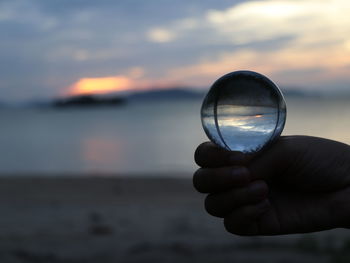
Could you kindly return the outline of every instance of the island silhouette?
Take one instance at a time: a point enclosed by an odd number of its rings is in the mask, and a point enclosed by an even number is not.
[[[126,101],[124,98],[120,97],[99,97],[91,95],[85,95],[81,96],[76,96],[60,99],[55,100],[52,104],[53,107],[58,108],[62,108],[83,107],[95,107],[100,106],[98,107],[105,106],[119,106],[125,103]]]
[[[92,107],[115,106],[122,106],[128,102],[132,102],[162,100],[180,100],[197,99],[201,99],[205,93],[183,88],[172,88],[170,89],[159,89],[143,91],[132,92],[128,94],[118,94],[92,95],[85,95],[71,96],[63,98],[54,99],[49,106],[56,108],[63,108],[86,107]]]

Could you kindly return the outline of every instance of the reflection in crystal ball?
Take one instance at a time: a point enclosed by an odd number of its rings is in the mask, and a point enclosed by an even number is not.
[[[250,71],[237,71],[225,75],[219,79],[213,84],[204,100],[201,110],[201,114],[202,124],[205,132],[211,141],[223,148],[233,151],[240,151],[246,153],[255,153],[279,137],[284,127],[286,116],[286,105],[282,94],[278,87],[270,80],[266,77],[258,73]]]

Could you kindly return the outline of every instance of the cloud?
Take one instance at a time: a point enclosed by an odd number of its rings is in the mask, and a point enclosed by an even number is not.
[[[70,87],[68,93],[70,95],[79,95],[100,94],[104,94],[114,92],[119,92],[127,90],[132,88],[133,83],[129,78],[122,76],[110,76],[112,77],[89,78],[81,78]]]
[[[232,51],[223,51],[219,49],[210,57],[201,57],[194,63],[187,64],[169,71],[168,77],[172,79],[181,78],[197,85],[203,85],[210,80],[214,80],[222,74],[239,69],[251,69],[278,77],[283,84],[320,85],[325,81],[335,80],[340,77],[348,80],[350,85],[349,71],[350,61],[350,37],[349,33],[350,23],[348,16],[350,9],[350,2],[345,0],[326,0],[322,1],[308,0],[299,1],[291,0],[277,1],[273,0],[265,1],[248,1],[223,10],[209,10],[200,17],[195,18],[194,27],[190,28],[182,28],[178,26],[182,20],[173,22],[169,27],[171,31],[176,31],[178,35],[187,36],[187,38],[183,37],[182,42],[190,41],[192,36],[199,36],[205,28],[207,35],[206,41],[214,45],[221,43],[230,44]],[[284,44],[273,49],[261,48],[261,44],[255,45],[253,43],[274,42],[284,38]],[[299,71],[301,76],[306,77],[302,72],[312,72],[312,74],[301,81],[297,79]],[[295,80],[287,79],[285,72],[294,72]]]
[[[235,44],[244,44],[256,41],[263,41],[282,37],[287,35],[294,35],[303,38],[304,43],[337,40],[342,40],[345,38],[349,38],[347,33],[350,26],[350,21],[348,18],[348,13],[350,9],[350,2],[346,0],[326,0],[322,1],[310,0],[297,1],[293,0],[268,0],[264,1],[247,1],[233,6],[224,10],[220,10],[210,9],[200,16],[179,19],[166,26],[159,28],[150,29],[150,33],[159,31],[167,35],[192,35],[196,36],[206,30],[208,40],[215,44],[217,39]],[[321,34],[325,32],[329,34]]]
[[[149,39],[154,42],[159,43],[163,43],[170,42],[176,38],[175,34],[169,30],[161,28],[153,28],[153,29],[149,31],[148,36]]]
[[[116,93],[133,90],[143,90],[155,88],[167,88],[172,87],[172,85],[176,83],[171,83],[167,80],[163,81],[159,79],[148,79],[144,77],[146,71],[141,67],[131,67],[125,71],[124,75],[107,76],[95,77],[84,77],[77,80],[71,85],[68,86],[61,94],[65,96],[78,95],[82,95],[103,94]]]
[[[2,37],[0,43],[0,82],[1,96],[5,99],[46,98],[61,94],[65,88],[85,78],[100,78],[122,76],[142,85],[146,81],[148,86],[154,84],[180,83],[187,85],[207,86],[219,76],[233,70],[242,68],[260,71],[283,83],[302,82],[316,87],[328,83],[335,87],[350,85],[349,68],[350,36],[348,32],[350,27],[348,16],[350,3],[346,0],[285,0],[275,1],[271,0],[251,1],[234,0],[172,1],[168,0],[136,1],[90,0],[0,0],[0,33]]]
[[[332,54],[332,58],[327,56],[319,49],[310,50],[306,53],[301,50],[297,47],[289,47],[276,51],[260,52],[252,50],[241,50],[230,53],[223,53],[215,60],[203,61],[187,66],[174,69],[169,71],[169,79],[176,81],[180,78],[185,79],[194,85],[205,85],[205,83],[210,83],[220,76],[232,71],[239,70],[253,70],[270,76],[280,83],[287,85],[312,86],[319,85],[326,81],[343,77],[347,78],[349,73],[349,63],[348,56],[344,56],[343,52],[337,48],[327,50]],[[285,72],[294,72],[294,78],[287,78]]]
[[[216,31],[227,36],[235,43],[247,43],[253,41],[275,38],[286,34],[286,33],[295,35],[299,37],[300,44],[306,44],[317,43],[321,41],[328,41],[331,39],[340,40],[344,39],[344,35],[350,27],[350,21],[348,18],[348,13],[350,9],[350,2],[345,0],[326,0],[322,1],[308,0],[299,1],[289,0],[280,1],[273,0],[259,1],[248,2],[223,11],[210,10],[206,15],[206,20],[214,27]]]
[[[160,43],[164,43],[171,42],[179,38],[183,33],[187,31],[191,31],[195,30],[199,28],[198,20],[193,18],[186,18],[175,22],[170,28],[157,27],[150,29],[147,34],[148,39],[152,42]]]
[[[15,0],[11,1],[6,1],[0,2],[0,23],[14,23],[31,27],[37,30],[42,32],[46,32],[54,28],[58,25],[58,21],[53,17],[49,15],[41,13],[39,8],[37,6],[33,5],[30,2]]]
[[[138,66],[134,67],[133,67],[127,70],[127,75],[132,78],[134,79],[138,79],[142,78],[145,74],[145,69],[141,67],[136,67]]]

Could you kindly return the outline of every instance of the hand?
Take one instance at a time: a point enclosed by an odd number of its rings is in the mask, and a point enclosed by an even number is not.
[[[196,171],[193,178],[194,187],[200,192],[209,194],[205,201],[205,206],[208,213],[215,216],[224,218],[224,224],[228,232],[241,235],[271,235],[312,232],[341,227],[350,227],[350,146],[334,141],[320,138],[304,136],[287,136],[280,138],[266,150],[254,158],[239,152],[230,152],[222,149],[209,142],[201,144],[197,149],[195,155],[196,163],[203,168]]]

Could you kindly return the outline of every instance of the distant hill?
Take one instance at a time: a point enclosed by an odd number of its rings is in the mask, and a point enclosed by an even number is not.
[[[286,90],[282,90],[283,95],[287,97],[318,97],[322,95],[318,92],[303,91],[299,89],[284,89]]]
[[[126,99],[132,101],[143,101],[164,100],[182,100],[195,99],[199,99],[203,98],[204,94],[203,92],[194,91],[189,89],[179,88],[174,88],[170,89],[162,89],[143,91],[134,92],[126,96]]]
[[[199,91],[196,91],[192,89],[188,88],[172,88],[170,89],[160,89],[144,91],[135,91],[124,97],[129,101],[143,101],[166,100],[186,100],[199,99],[203,99],[206,93],[210,88]],[[322,95],[319,92],[311,91],[304,91],[300,89],[293,89],[287,88],[289,89],[283,89],[283,94],[288,97],[318,97]]]
[[[48,105],[57,108],[86,107],[109,106],[119,106],[127,102],[132,101],[160,101],[167,100],[165,101],[174,100],[184,100],[201,99],[204,95],[204,93],[194,91],[185,89],[162,89],[143,91],[137,91],[124,95],[112,95],[112,94],[101,96],[95,95],[79,96],[75,96],[64,98],[57,99]]]
[[[169,88],[165,89],[156,89],[141,91],[134,91],[122,94],[118,93],[103,95],[74,96],[56,99],[50,102],[40,102],[32,103],[31,106],[42,107],[67,108],[78,107],[90,107],[113,106],[120,106],[130,102],[142,102],[165,101],[197,100],[203,99],[208,89],[196,90],[189,88]],[[319,97],[323,95],[316,92],[305,91],[298,89],[286,88],[288,89],[283,89],[283,94],[287,97]],[[0,108],[4,105],[0,103]]]
[[[119,106],[125,103],[126,102],[124,98],[118,97],[102,97],[92,96],[88,95],[90,96],[77,96],[54,100],[51,105],[52,106],[58,108],[62,108],[83,107],[89,107],[114,106]]]

